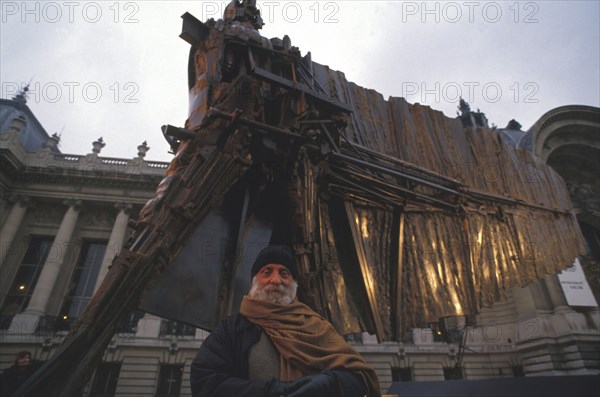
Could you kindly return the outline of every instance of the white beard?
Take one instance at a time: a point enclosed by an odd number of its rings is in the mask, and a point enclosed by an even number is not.
[[[278,304],[288,304],[292,303],[296,296],[298,284],[295,280],[288,286],[284,286],[283,284],[276,285],[270,284],[261,287],[255,276],[252,280],[252,286],[248,294],[250,298],[262,300]],[[279,294],[269,292],[273,291],[279,291]]]

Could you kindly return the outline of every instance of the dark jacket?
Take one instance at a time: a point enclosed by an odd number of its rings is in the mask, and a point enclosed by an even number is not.
[[[224,319],[202,344],[191,366],[191,380],[192,396],[197,397],[224,397],[265,396],[269,381],[259,380],[248,380],[248,356],[250,349],[260,338],[261,330],[241,315],[237,314]],[[340,389],[339,396],[350,397],[365,395],[367,389],[360,379],[350,372],[342,369],[333,371]]]
[[[0,397],[7,397],[12,395],[33,373],[35,371],[30,367],[25,371],[19,371],[15,366],[11,366],[3,371],[0,377]]]

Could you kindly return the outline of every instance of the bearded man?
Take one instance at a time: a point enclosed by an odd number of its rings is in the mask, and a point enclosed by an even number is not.
[[[338,397],[380,396],[378,380],[374,372],[363,359],[334,329],[332,325],[296,298],[298,271],[293,252],[289,247],[270,245],[260,252],[252,267],[252,287],[242,301],[239,314],[224,319],[202,344],[191,366],[191,384],[193,397],[223,396],[312,397],[317,396]]]

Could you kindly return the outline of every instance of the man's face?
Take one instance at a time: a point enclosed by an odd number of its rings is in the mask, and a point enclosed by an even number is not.
[[[249,294],[251,298],[266,300],[273,303],[284,304],[288,304],[292,302],[296,295],[297,285],[291,273],[284,265],[278,264],[267,264],[260,269],[253,279],[253,284]]]
[[[260,269],[256,276],[261,286],[265,286],[269,284],[277,285],[281,284],[285,286],[289,285],[293,282],[293,278],[289,270],[284,265],[278,264],[267,264]]]

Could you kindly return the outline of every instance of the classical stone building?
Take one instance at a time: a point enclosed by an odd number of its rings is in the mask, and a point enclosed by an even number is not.
[[[82,312],[127,236],[128,223],[152,195],[168,164],[144,160],[148,147],[143,143],[138,148],[138,155],[130,159],[100,157],[104,143],[101,138],[94,142],[89,154],[63,154],[58,149],[59,137],[47,133],[29,109],[24,93],[10,100],[0,101],[0,203],[1,207],[0,308],[1,313],[0,368],[6,368],[17,351],[30,350],[35,361],[43,362],[53,353],[72,324]],[[474,319],[459,317],[445,318],[427,328],[413,330],[403,343],[379,343],[368,333],[352,340],[355,346],[375,368],[385,389],[394,381],[420,381],[462,378],[471,379],[544,375],[590,374],[600,372],[599,343],[599,312],[596,304],[570,305],[557,276],[549,276],[527,287],[509,290],[506,301],[484,310]],[[207,332],[136,311],[126,319],[106,350],[102,361],[85,391],[85,395],[150,396],[190,396],[189,377],[190,363]],[[499,132],[507,143],[533,151],[539,160],[552,165],[567,181],[589,248],[589,256],[582,259],[591,285],[598,288],[599,187],[598,189],[600,135],[599,108],[568,106],[549,111],[526,133],[514,122]],[[481,112],[470,116],[466,107],[461,118],[475,124],[486,120]]]

